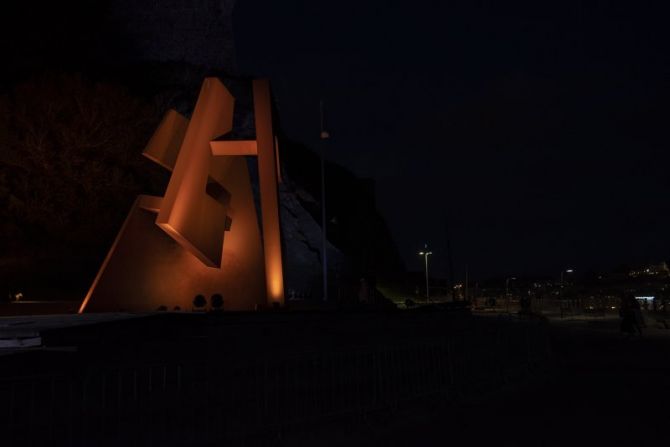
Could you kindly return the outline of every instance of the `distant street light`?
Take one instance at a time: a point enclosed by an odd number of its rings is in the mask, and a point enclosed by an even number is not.
[[[432,254],[432,251],[428,251],[428,247],[427,244],[424,244],[424,251],[419,252],[418,254],[424,257],[425,261],[425,266],[426,288],[426,303],[430,302],[429,301],[429,283],[428,262],[428,256]]]
[[[564,285],[564,273],[573,273],[574,271],[574,270],[570,268],[563,271],[561,271],[560,279],[561,283],[561,287],[565,286]]]
[[[510,299],[509,292],[509,284],[510,280],[516,280],[516,277],[510,277],[506,278],[506,285],[505,289],[506,305],[507,313],[509,313],[509,303]]]
[[[510,280],[516,280],[516,277],[510,277],[506,278],[506,297],[509,293],[509,284]]]
[[[560,298],[562,299],[564,295],[564,273],[568,273],[569,274],[574,272],[575,271],[571,268],[569,268],[562,271],[561,272],[560,280],[561,284],[560,289]]]

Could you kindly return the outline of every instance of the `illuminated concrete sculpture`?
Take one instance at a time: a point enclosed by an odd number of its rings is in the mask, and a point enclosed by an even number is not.
[[[241,310],[283,304],[284,295],[278,201],[279,161],[273,132],[269,83],[265,80],[252,81],[256,140],[224,140],[233,127],[234,99],[218,78],[206,78],[190,120],[173,111],[168,112],[149,142],[143,154],[172,172],[164,197],[140,196],[135,202],[78,312],[115,311],[151,311],[160,307],[190,309],[195,295],[202,294],[208,297],[216,293],[223,295],[226,309]],[[247,156],[256,156],[259,176],[261,232],[247,162]]]

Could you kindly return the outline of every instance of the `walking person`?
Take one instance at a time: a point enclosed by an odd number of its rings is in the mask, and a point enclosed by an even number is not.
[[[627,294],[622,297],[619,310],[619,314],[621,319],[620,325],[620,329],[622,333],[626,334],[627,339],[635,333],[634,315],[631,303]]]
[[[630,295],[632,313],[633,315],[635,327],[639,335],[642,335],[642,328],[646,327],[644,320],[642,315],[641,308],[639,301],[632,295]]]

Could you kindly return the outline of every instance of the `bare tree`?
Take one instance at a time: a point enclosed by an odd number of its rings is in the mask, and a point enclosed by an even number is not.
[[[16,239],[38,251],[63,250],[81,250],[107,243],[118,227],[134,197],[141,192],[148,192],[160,177],[140,154],[160,116],[151,101],[132,96],[123,87],[90,81],[78,76],[57,74],[25,82],[0,98],[0,211],[3,233],[0,241],[5,247],[16,246]]]

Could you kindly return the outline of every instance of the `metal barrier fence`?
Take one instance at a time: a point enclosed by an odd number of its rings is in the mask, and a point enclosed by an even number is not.
[[[602,297],[580,297],[572,299],[543,298],[541,299],[533,298],[530,302],[530,308],[534,313],[539,314],[556,315],[562,318],[574,316],[586,316],[603,317],[609,315],[617,315],[620,302],[620,298],[613,296],[606,296]],[[495,306],[489,298],[477,298],[476,303],[476,309],[494,311],[500,313],[516,313],[521,310],[520,301],[516,296],[509,299],[503,297],[495,300]]]
[[[572,299],[549,299],[533,300],[532,305],[533,310],[539,313],[552,314],[557,314],[562,318],[576,316],[581,316],[604,317],[608,315],[618,315],[618,310],[620,303],[619,297],[603,296],[605,297],[580,297]]]
[[[363,346],[351,349],[294,353],[290,355],[265,355],[261,358],[129,366],[97,365],[63,374],[35,375],[0,379],[0,446],[99,446],[206,445],[244,437],[252,433],[320,420],[337,415],[360,414],[381,408],[395,408],[408,401],[428,396],[443,395],[446,399],[453,393],[466,393],[472,388],[495,387],[507,381],[520,379],[550,360],[549,342],[543,325],[510,323],[494,326],[488,330],[413,341],[402,344]]]

